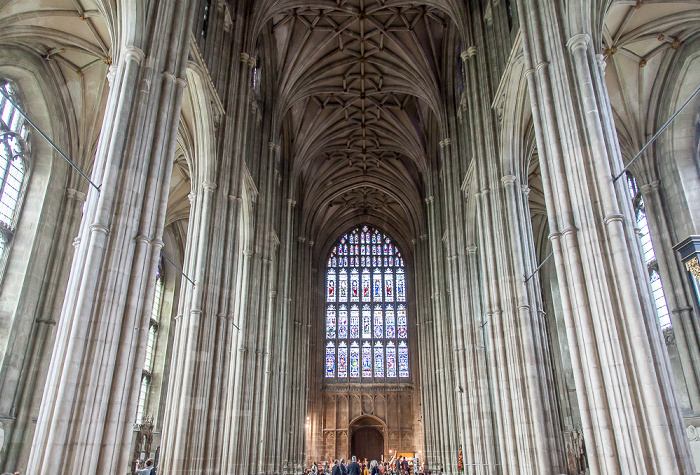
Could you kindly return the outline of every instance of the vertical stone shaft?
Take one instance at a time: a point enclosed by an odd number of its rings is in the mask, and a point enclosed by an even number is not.
[[[589,461],[592,473],[691,473],[692,462],[682,428],[679,406],[672,391],[668,358],[662,346],[661,337],[629,216],[622,213],[612,178],[611,167],[622,167],[619,152],[609,141],[615,132],[608,103],[600,98],[602,78],[585,33],[572,36],[567,43],[568,53],[556,32],[564,31],[557,22],[557,6],[523,1],[518,4],[522,22],[526,66],[536,71],[528,80],[545,191],[555,259],[562,298]]]
[[[184,59],[192,7],[186,1],[161,3],[150,11],[155,17],[141,20],[159,25],[158,34],[150,37],[146,55],[136,45],[125,45],[121,52],[104,122],[111,125],[103,129],[92,179],[101,184],[100,193],[90,192],[63,309],[28,468],[30,473],[61,473],[79,470],[115,472],[127,469],[131,429],[136,412],[138,371],[143,362],[148,329],[142,326],[151,307],[144,304],[155,277],[154,266],[162,232],[163,193],[167,194],[169,176],[167,162],[172,161],[173,125],[179,115],[182,88],[175,83],[184,73]],[[149,67],[141,67],[147,57]]]

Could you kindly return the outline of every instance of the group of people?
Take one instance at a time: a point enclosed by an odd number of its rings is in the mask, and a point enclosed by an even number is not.
[[[356,456],[352,456],[350,463],[346,465],[346,460],[342,458],[333,462],[324,463],[320,467],[315,461],[310,470],[307,471],[308,475],[411,475],[412,473],[416,475],[424,475],[422,468],[418,464],[418,459],[414,457],[413,464],[409,463],[409,460],[404,457],[398,457],[386,463],[375,460],[368,462],[366,458],[363,462],[358,462]]]

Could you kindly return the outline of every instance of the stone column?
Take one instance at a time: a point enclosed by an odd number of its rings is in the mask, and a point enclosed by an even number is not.
[[[37,396],[44,382],[45,370],[50,363],[51,349],[54,342],[54,331],[63,296],[74,248],[79,245],[79,237],[71,242],[80,225],[81,209],[86,197],[85,193],[69,188],[61,202],[57,225],[51,238],[51,246],[47,249],[48,263],[46,267],[46,277],[41,286],[36,304],[31,306],[31,319],[25,319],[19,324],[14,325],[0,378],[2,382],[2,396],[0,400],[0,414],[12,416],[3,419],[2,424],[4,431],[5,449],[3,449],[1,466],[8,470],[21,467],[29,454],[28,439],[34,427],[31,418],[39,409],[39,402]]]
[[[614,135],[612,113],[600,96],[606,92],[587,34],[573,36],[565,46],[561,43],[560,5],[523,0],[518,2],[529,88],[555,259],[590,469],[592,474],[640,474],[693,473],[687,438],[683,430],[679,405],[672,389],[669,364],[658,325],[630,216],[621,213],[610,167],[621,168],[621,157],[614,143],[608,142]]]
[[[188,243],[188,254],[195,257],[186,268],[196,285],[184,282],[185,289],[182,293],[186,303],[176,325],[176,335],[172,355],[177,363],[172,366],[167,415],[163,428],[163,455],[161,463],[162,470],[171,473],[187,470],[201,470],[204,462],[203,444],[198,443],[206,434],[195,435],[194,422],[205,418],[210,384],[204,384],[208,374],[201,364],[203,354],[211,354],[211,348],[205,343],[209,340],[202,336],[211,332],[211,327],[217,322],[213,315],[208,315],[204,308],[204,303],[208,270],[207,259],[212,241],[211,237],[212,207],[216,185],[211,182],[203,182],[199,188],[194,206],[195,212],[189,223],[194,232],[190,234],[191,239]]]
[[[132,427],[136,412],[140,376],[147,340],[150,306],[144,302],[153,291],[164,216],[163,195],[167,196],[175,139],[174,135],[180,111],[190,24],[193,6],[184,0],[160,3],[148,11],[154,16],[140,20],[155,27],[145,53],[136,44],[122,48],[109,99],[91,180],[101,184],[100,193],[90,190],[59,325],[28,468],[29,473],[55,474],[81,471],[118,473],[129,469]]]

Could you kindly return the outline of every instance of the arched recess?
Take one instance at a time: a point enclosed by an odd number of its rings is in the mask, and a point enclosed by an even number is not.
[[[350,423],[349,428],[350,454],[356,456],[360,462],[366,459],[370,461],[374,460],[381,461],[384,454],[388,453],[386,424],[378,418],[370,415],[364,415],[355,419]]]
[[[64,289],[72,257],[71,241],[77,232],[87,185],[74,176],[65,162],[37,132],[27,125],[30,130],[27,140],[29,145],[28,182],[19,218],[10,248],[0,293],[0,360],[2,364],[0,371],[0,414],[14,414],[13,418],[0,421],[5,443],[0,456],[1,471],[25,468],[35,428],[31,419],[38,411],[54,338],[53,316],[58,315],[63,301],[59,288]],[[0,41],[0,77],[14,84],[22,107],[32,120],[64,150],[77,151],[71,138],[77,132],[70,99],[53,75],[57,70],[46,65],[26,47],[9,46]],[[48,278],[55,280],[49,285]]]
[[[578,403],[565,317],[559,291],[559,283],[556,269],[551,254],[549,215],[556,212],[556,203],[547,195],[540,166],[540,158],[522,51],[521,38],[517,38],[514,47],[515,52],[511,57],[501,82],[495,103],[496,114],[501,120],[500,144],[502,152],[500,156],[503,176],[512,175],[515,179],[516,198],[514,210],[517,215],[510,218],[517,222],[517,233],[526,273],[522,277],[527,288],[529,304],[536,313],[538,322],[542,325],[543,347],[548,363],[541,376],[552,396],[553,408],[551,416],[556,428],[555,435],[557,444],[572,452],[569,462],[584,471],[588,464],[575,441],[581,434],[581,417]],[[555,184],[548,188],[557,189]]]
[[[659,177],[662,183],[676,183],[675,190],[669,190],[667,197],[670,209],[683,211],[679,214],[674,212],[670,217],[677,242],[691,234],[696,234],[700,224],[700,207],[690,205],[700,201],[700,133],[698,133],[700,121],[700,98],[696,97],[674,121],[669,130],[658,139],[657,149]],[[656,123],[659,125],[682,105],[698,85],[697,79],[700,75],[700,34],[696,34],[685,42],[676,53],[675,61],[670,66],[660,86],[662,91]]]
[[[165,215],[161,268],[163,281],[162,299],[159,315],[151,317],[158,322],[156,341],[152,350],[154,356],[149,373],[150,382],[143,413],[153,417],[154,437],[148,452],[152,453],[164,442],[161,438],[170,418],[167,409],[168,400],[173,397],[173,382],[177,377],[181,361],[174,355],[178,355],[175,318],[183,314],[190,299],[188,293],[192,288],[188,279],[195,279],[197,251],[207,225],[207,216],[201,205],[206,183],[213,183],[216,171],[215,136],[218,100],[213,99],[213,86],[202,68],[197,63],[190,63],[186,73],[188,85],[184,92],[175,149],[169,182],[168,201],[163,211]],[[137,454],[144,452],[144,446],[134,448]]]

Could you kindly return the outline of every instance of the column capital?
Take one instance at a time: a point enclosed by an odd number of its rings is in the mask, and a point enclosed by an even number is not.
[[[214,190],[218,187],[217,186],[214,182],[206,180],[208,181],[202,181],[202,187],[204,191],[209,192]]]
[[[433,197],[432,195],[426,198],[425,199],[426,203],[428,204],[432,204],[434,201],[434,195]]]
[[[125,61],[134,61],[139,65],[145,58],[145,53],[140,49],[132,45],[124,47],[123,52]]]
[[[66,189],[66,196],[71,199],[81,202],[81,203],[84,202],[86,198],[86,194],[84,193],[71,188]]]
[[[465,50],[461,52],[460,56],[463,61],[465,62],[472,57],[475,56],[477,51],[476,46],[471,46]]]
[[[570,38],[567,42],[567,46],[571,52],[575,52],[579,50],[579,49],[583,49],[587,48],[591,40],[589,35],[581,33],[574,36]]]
[[[505,186],[513,185],[516,181],[517,179],[515,175],[506,175],[501,178],[502,185]]]

